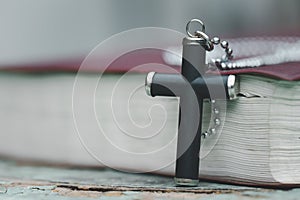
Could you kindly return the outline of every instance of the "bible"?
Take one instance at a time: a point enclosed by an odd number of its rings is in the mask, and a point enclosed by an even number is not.
[[[1,156],[23,160],[84,166],[108,167],[133,172],[150,172],[168,175],[173,175],[175,170],[175,160],[176,138],[178,122],[178,98],[157,97],[153,99],[145,94],[144,87],[145,72],[153,69],[149,66],[143,71],[128,73],[104,73],[96,89],[94,84],[99,78],[98,73],[85,73],[80,75],[81,87],[77,94],[81,96],[80,101],[74,100],[74,83],[78,78],[75,73],[34,72],[30,70],[21,72],[1,71],[0,86],[2,94],[0,101],[1,110],[0,117],[2,123],[1,128],[0,152]],[[200,179],[249,185],[262,186],[295,187],[300,185],[300,100],[300,62],[292,60],[288,62],[244,69],[238,69],[220,70],[220,74],[235,74],[239,79],[240,87],[236,99],[232,101],[218,100],[212,102],[208,100],[204,102],[203,111],[203,132],[210,130],[216,122],[214,112],[218,113],[221,129],[216,129],[214,134],[203,135],[200,159]],[[271,40],[250,39],[246,47],[240,39],[232,40],[231,45],[238,50],[240,46],[247,48],[252,45],[256,46],[258,41],[263,43]],[[166,52],[158,56],[160,61],[164,60],[166,65],[171,63],[177,71],[175,58],[169,58],[170,54]],[[86,96],[87,88],[93,88],[95,93],[93,100]],[[295,44],[298,38],[288,38],[287,43]],[[240,55],[241,59],[255,57],[255,55]],[[273,49],[261,48],[257,51],[270,51]],[[206,73],[216,73],[213,69]]]

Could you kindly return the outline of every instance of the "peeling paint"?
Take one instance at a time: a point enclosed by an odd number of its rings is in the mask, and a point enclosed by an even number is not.
[[[36,166],[22,166],[9,162],[0,162],[0,199],[16,199],[29,200],[33,199],[54,200],[76,200],[89,199],[112,200],[116,199],[121,200],[143,199],[147,200],[160,199],[182,199],[193,200],[191,199],[235,200],[243,199],[248,200],[261,200],[270,199],[279,200],[283,199],[288,200],[298,199],[300,196],[300,189],[284,190],[266,189],[251,187],[229,185],[203,182],[197,187],[175,187],[171,178],[151,175],[137,174],[131,174],[108,170],[91,170],[59,168]]]

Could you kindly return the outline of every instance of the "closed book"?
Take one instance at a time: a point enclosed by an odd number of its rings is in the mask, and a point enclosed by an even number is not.
[[[23,160],[84,166],[107,167],[133,172],[151,172],[169,175],[173,175],[175,170],[176,151],[178,120],[178,98],[162,97],[153,98],[146,95],[144,90],[145,72],[149,70],[167,72],[168,70],[149,65],[136,71],[118,73],[114,70],[104,73],[90,72],[78,73],[57,68],[46,72],[35,67],[29,69],[24,67],[2,70],[0,80],[1,131],[0,152],[2,156]],[[231,101],[217,100],[214,106],[218,106],[220,125],[216,132],[202,139],[200,159],[200,172],[199,177],[206,180],[251,185],[294,187],[300,185],[300,75],[300,62],[293,61],[288,63],[250,68],[221,71],[221,74],[236,74],[240,81],[240,89],[236,99]],[[212,119],[212,102],[208,100],[204,104],[203,117],[203,131],[209,128],[214,119]],[[148,49],[144,56],[152,52],[154,56],[149,59],[166,64],[170,59],[166,61],[164,53]],[[129,59],[137,65],[142,57],[138,56],[137,60]],[[178,71],[181,69],[173,63],[172,68]],[[215,73],[214,70],[206,73]],[[139,54],[143,52],[134,52]]]

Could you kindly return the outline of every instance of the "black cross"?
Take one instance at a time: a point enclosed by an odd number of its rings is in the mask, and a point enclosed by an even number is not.
[[[235,76],[231,75],[227,76],[209,75],[205,73],[207,69],[205,61],[206,51],[204,48],[205,42],[202,38],[192,37],[187,37],[183,39],[183,50],[181,74],[164,74],[152,72],[149,73],[146,78],[146,90],[149,96],[175,96],[180,97],[180,104],[179,121],[177,147],[177,155],[175,177],[175,181],[176,185],[187,186],[195,186],[198,184],[199,170],[199,158],[202,129],[202,117],[203,99],[230,99],[235,95],[233,90],[235,89]]]

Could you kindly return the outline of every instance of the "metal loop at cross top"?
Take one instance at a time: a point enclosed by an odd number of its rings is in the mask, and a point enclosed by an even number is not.
[[[189,37],[194,37],[201,38],[205,41],[205,45],[203,45],[204,49],[208,51],[212,51],[213,50],[215,45],[220,45],[225,51],[225,55],[224,55],[220,58],[216,59],[212,59],[212,61],[208,64],[211,66],[215,66],[221,69],[222,69],[226,68],[229,63],[228,63],[233,57],[233,51],[230,47],[229,49],[229,45],[228,41],[221,41],[219,37],[213,37],[211,40],[210,38],[205,32],[205,28],[204,24],[201,20],[197,19],[193,19],[189,21],[186,26],[186,32]],[[194,34],[191,33],[191,25],[192,23],[196,23],[200,25],[200,30],[198,30],[194,31]]]

